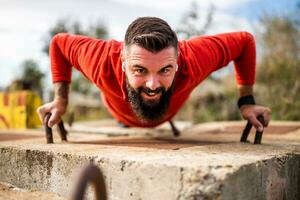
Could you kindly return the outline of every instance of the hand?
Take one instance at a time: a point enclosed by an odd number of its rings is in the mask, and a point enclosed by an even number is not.
[[[243,118],[250,121],[250,122],[257,130],[258,131],[262,132],[264,129],[264,127],[267,127],[270,120],[270,117],[271,109],[267,107],[256,105],[243,105],[242,107],[241,105],[240,111]],[[263,124],[256,118],[260,115],[262,115],[264,119],[264,124]]]
[[[48,126],[51,128],[61,120],[61,116],[66,112],[67,107],[67,103],[65,100],[61,99],[56,99],[49,103],[47,103],[37,108],[37,112],[40,119],[43,124],[44,122],[44,118],[46,114],[47,113],[51,113],[51,116],[48,122]]]

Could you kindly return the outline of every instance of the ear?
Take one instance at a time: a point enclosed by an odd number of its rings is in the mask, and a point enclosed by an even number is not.
[[[176,64],[175,69],[176,73],[178,70],[178,64]]]
[[[125,63],[126,62],[122,61],[122,71],[125,72]]]
[[[123,55],[124,52],[122,47],[121,54],[122,67],[121,67],[123,72],[125,72],[125,62],[124,53]]]

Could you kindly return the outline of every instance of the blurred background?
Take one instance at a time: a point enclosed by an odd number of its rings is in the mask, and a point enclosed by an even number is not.
[[[0,99],[0,127],[16,127],[13,123],[18,120],[20,114],[26,115],[21,126],[33,127],[34,122],[29,121],[34,118],[36,107],[43,102],[51,101],[53,95],[48,50],[49,43],[52,36],[59,32],[66,32],[86,35],[97,38],[123,40],[127,26],[136,18],[142,16],[155,16],[166,20],[178,34],[180,39],[187,39],[197,35],[206,35],[234,31],[248,31],[255,35],[257,43],[257,73],[255,89],[256,103],[272,107],[272,120],[300,120],[300,0],[170,0],[154,0],[150,1],[128,0],[41,0],[0,0]],[[176,119],[192,121],[194,123],[225,120],[237,120],[241,119],[236,103],[238,98],[238,93],[234,77],[232,62],[229,66],[215,73],[195,89],[189,100],[177,115]],[[69,108],[65,118],[70,124],[75,120],[91,120],[107,118],[111,117],[101,103],[101,92],[77,72],[73,71]],[[12,111],[13,106],[20,106],[19,110]]]

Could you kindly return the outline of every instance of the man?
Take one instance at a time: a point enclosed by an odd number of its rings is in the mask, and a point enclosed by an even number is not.
[[[253,36],[246,32],[240,32],[198,37],[188,40],[179,42],[175,33],[166,22],[161,19],[153,17],[141,17],[132,22],[126,31],[124,43],[113,40],[106,41],[87,37],[62,33],[55,35],[50,44],[50,54],[52,74],[55,92],[55,97],[53,101],[38,108],[39,116],[42,120],[48,111],[52,114],[48,124],[51,127],[58,122],[67,109],[69,84],[71,80],[71,71],[72,65],[101,90],[104,103],[113,116],[120,122],[127,126],[154,127],[166,121],[170,121],[187,99],[194,88],[213,72],[233,61],[235,65],[236,79],[240,93],[239,106],[243,118],[249,120],[260,132],[268,124],[270,117],[270,109],[266,107],[255,105],[253,95],[253,87],[255,76],[255,42]],[[264,116],[264,124],[257,120],[258,115]]]

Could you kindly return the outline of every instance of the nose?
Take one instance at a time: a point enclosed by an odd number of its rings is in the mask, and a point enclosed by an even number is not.
[[[161,87],[161,85],[158,77],[154,75],[150,75],[146,81],[146,87],[152,90],[154,90],[160,87]]]

